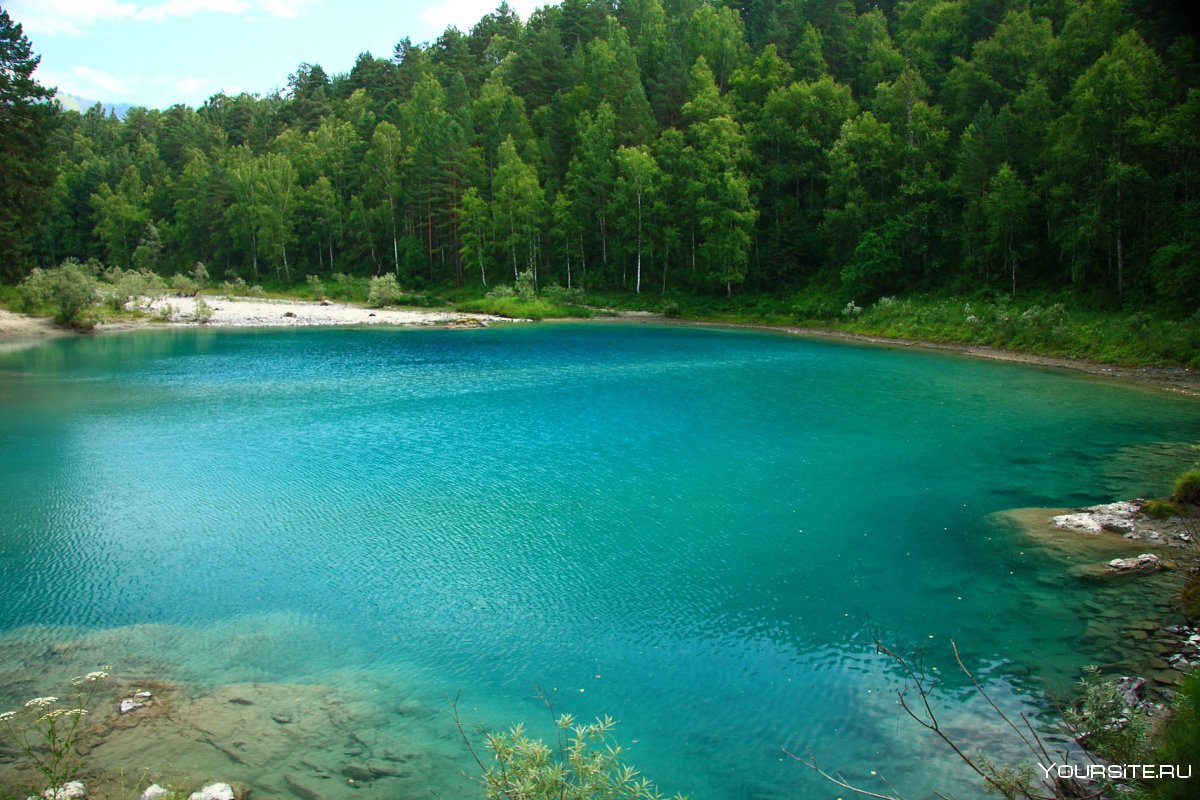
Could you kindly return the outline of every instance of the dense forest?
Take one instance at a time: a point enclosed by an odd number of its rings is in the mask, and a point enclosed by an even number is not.
[[[348,74],[330,75],[315,63],[298,65],[278,96],[214,95],[200,108],[132,109],[122,121],[101,111],[64,112],[34,97],[27,134],[5,144],[2,278],[16,281],[32,267],[74,257],[171,274],[203,261],[214,276],[303,280],[306,275],[394,273],[406,286],[502,284],[529,270],[537,284],[633,293],[790,294],[811,286],[834,287],[861,301],[914,291],[969,293],[1075,292],[1092,305],[1194,310],[1200,299],[1200,65],[1195,44],[1167,5],[1105,0],[565,0],[522,20],[503,3],[466,33],[451,28],[427,45],[400,39],[389,59],[362,53]]]

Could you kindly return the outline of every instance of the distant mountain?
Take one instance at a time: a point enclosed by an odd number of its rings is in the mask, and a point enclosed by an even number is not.
[[[65,110],[71,110],[83,113],[102,101],[85,98],[61,91],[56,94],[56,98],[62,105]],[[118,119],[124,119],[132,104],[126,103],[101,103],[106,113],[115,113]]]

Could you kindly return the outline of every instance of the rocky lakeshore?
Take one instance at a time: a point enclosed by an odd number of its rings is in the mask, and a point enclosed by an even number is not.
[[[1194,517],[1172,516],[1157,518],[1146,513],[1147,501],[1136,499],[1073,509],[1017,509],[998,516],[1017,525],[1028,543],[1062,565],[1062,578],[1086,582],[1094,588],[1087,609],[1085,641],[1108,659],[1096,665],[1105,675],[1115,678],[1129,705],[1158,714],[1172,698],[1185,673],[1200,666],[1200,626],[1180,608],[1180,591],[1190,571],[1195,570],[1200,551],[1196,541],[1196,521]]]

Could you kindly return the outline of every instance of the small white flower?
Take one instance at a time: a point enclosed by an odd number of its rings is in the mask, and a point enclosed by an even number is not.
[[[8,711],[0,713],[0,722],[4,722],[16,717],[17,712],[13,711]]]
[[[25,704],[25,708],[31,708],[38,707],[36,708],[46,707],[52,704],[59,699],[56,697],[51,696],[49,697],[40,697],[32,699]]]
[[[73,708],[75,709],[70,709],[65,712],[68,715],[72,715],[78,717],[85,715],[89,713],[86,709],[80,708]]]
[[[38,722],[56,719],[61,716],[67,713],[67,709],[56,709],[50,711],[38,718]]]
[[[71,683],[74,685],[79,685],[88,682],[94,682],[109,677],[109,673],[106,671],[93,671],[84,676],[79,677],[72,679]]]

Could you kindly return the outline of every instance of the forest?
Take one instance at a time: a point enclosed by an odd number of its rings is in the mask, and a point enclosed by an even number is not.
[[[405,287],[494,287],[529,271],[535,284],[624,294],[792,297],[814,289],[861,303],[917,291],[988,297],[1052,292],[1097,309],[1144,309],[1183,318],[1200,302],[1200,79],[1196,42],[1170,4],[1091,0],[565,0],[521,19],[503,2],[465,33],[451,27],[430,44],[401,38],[386,58],[362,52],[348,73],[330,75],[318,64],[300,63],[277,95],[215,95],[200,107],[132,108],[122,121],[96,107],[84,113],[61,111],[32,76],[4,93],[23,92],[21,134],[4,136],[0,276],[8,283],[70,257],[171,275],[203,263],[214,277],[301,283],[309,276],[394,274]],[[6,61],[28,44],[14,19],[5,34]]]

